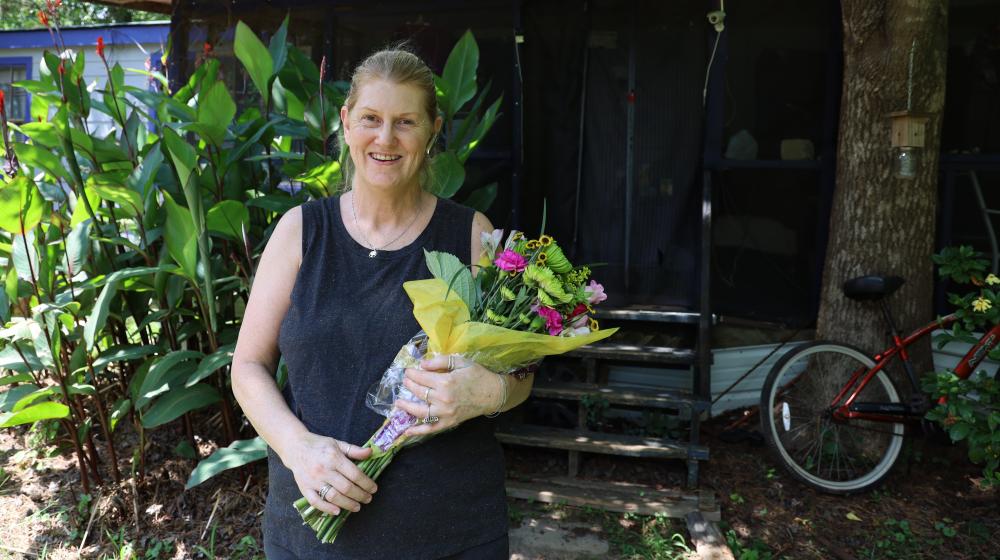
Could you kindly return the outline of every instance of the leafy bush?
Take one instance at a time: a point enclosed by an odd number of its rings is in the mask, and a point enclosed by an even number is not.
[[[123,67],[106,61],[100,38],[95,53],[108,78],[93,90],[83,81],[87,53],[60,48],[44,53],[37,79],[13,84],[30,92],[32,123],[10,124],[0,109],[3,156],[0,160],[0,261],[5,265],[0,302],[0,387],[0,427],[46,422],[58,424],[60,436],[75,452],[85,493],[109,474],[117,482],[121,425],[133,425],[140,439],[129,451],[139,477],[145,472],[145,431],[182,420],[189,438],[197,431],[225,445],[232,444],[226,469],[263,455],[260,440],[239,440],[242,423],[229,389],[228,369],[259,256],[280,214],[310,198],[334,195],[341,188],[340,153],[333,149],[344,85],[326,81],[323,70],[287,41],[287,18],[266,47],[242,21],[236,27],[234,51],[256,88],[255,101],[241,111],[220,78],[220,65],[208,48],[203,62],[179,91],[166,93],[167,77],[154,72],[144,72],[162,85],[159,92],[125,85]],[[453,196],[464,183],[464,162],[496,120],[499,99],[483,111],[487,91],[476,97],[477,48],[470,32],[458,44],[438,84],[448,126],[443,153],[431,161],[440,179],[428,188],[441,196]],[[104,137],[91,133],[86,122],[94,111],[109,116],[115,129]],[[497,187],[475,192],[472,200],[488,206]],[[457,127],[454,116],[471,100],[473,104]],[[61,42],[58,28],[52,26],[54,40]]]
[[[984,473],[987,484],[1000,484],[1000,423],[1000,381],[980,371],[965,379],[958,378],[951,370],[930,374],[924,379],[923,388],[940,402],[925,417],[943,426],[953,441],[966,441],[970,460],[978,464],[984,464]],[[955,315],[958,319],[950,330],[937,337],[938,345],[943,346],[954,339],[975,344],[980,339],[972,332],[990,330],[1000,322],[1000,279],[994,273],[987,274],[988,264],[981,254],[966,246],[956,248],[947,248],[933,258],[939,266],[939,275],[968,290],[962,294],[949,293],[949,302],[956,307]],[[1000,359],[1000,347],[993,347],[989,353],[991,359]]]

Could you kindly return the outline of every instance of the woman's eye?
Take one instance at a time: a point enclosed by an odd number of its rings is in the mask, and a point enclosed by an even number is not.
[[[377,124],[378,120],[378,119],[375,115],[368,114],[364,115],[363,115],[361,119],[363,123],[370,124]]]
[[[415,121],[408,119],[402,119],[398,121],[397,120],[397,124],[404,127],[411,127],[415,125]]]

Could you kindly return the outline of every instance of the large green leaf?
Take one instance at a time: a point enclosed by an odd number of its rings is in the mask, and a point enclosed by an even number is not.
[[[223,471],[238,467],[266,458],[267,454],[267,445],[260,436],[252,439],[235,441],[227,447],[218,449],[206,459],[202,460],[192,472],[186,484],[185,489],[189,489],[202,483]]]
[[[12,241],[12,259],[19,279],[31,282],[33,276],[37,279],[39,271],[39,259],[38,250],[35,244],[35,238],[34,231],[28,230],[26,235],[15,235]]]
[[[64,404],[53,402],[46,402],[26,408],[17,412],[0,414],[0,428],[8,427],[25,424],[29,424],[48,419],[52,419],[65,418],[69,416],[69,408]]]
[[[117,401],[109,417],[110,422],[109,431],[113,432],[120,420],[126,416],[131,407],[131,399],[124,398]]]
[[[91,218],[86,206],[84,198],[90,203],[90,207],[97,213],[99,208],[100,198],[96,192],[90,189],[85,188],[83,192],[83,196],[76,197],[74,204],[75,204],[70,222],[70,227],[74,227],[86,220]]]
[[[8,385],[15,383],[24,383],[32,380],[31,375],[26,373],[17,373],[17,374],[0,377],[0,386]]]
[[[38,359],[33,349],[29,346],[18,344],[16,349],[13,344],[9,344],[0,351],[0,370],[12,370],[21,373],[27,373],[30,371],[40,371],[44,367]]]
[[[14,149],[20,162],[38,170],[43,170],[51,176],[71,182],[71,177],[69,173],[59,160],[59,156],[53,151],[31,144],[14,143]]]
[[[452,290],[464,301],[470,310],[474,308],[474,295],[473,278],[469,269],[456,256],[449,253],[425,250],[425,259],[427,267],[433,276],[450,285]]]
[[[166,242],[169,254],[181,268],[185,275],[193,281],[196,281],[197,251],[198,253],[196,228],[191,213],[188,209],[178,205],[168,193],[163,192],[164,204],[167,214],[167,218],[163,234]]]
[[[33,384],[23,384],[0,393],[0,412],[4,413],[11,412],[17,403],[23,398],[38,391],[40,388]]]
[[[142,423],[145,428],[152,428],[169,422],[190,411],[218,402],[221,398],[217,390],[209,385],[200,383],[190,387],[180,388],[169,392],[158,400],[142,417]]]
[[[11,181],[0,186],[0,228],[14,234],[19,234],[34,228],[41,220],[45,205],[45,201],[32,180],[27,175],[20,175]]]
[[[483,187],[477,189],[470,194],[462,204],[481,212],[486,212],[492,204],[497,194],[498,186],[495,182]]]
[[[261,95],[265,105],[267,105],[270,93],[269,83],[273,73],[273,62],[272,57],[268,50],[256,35],[247,25],[240,21],[236,27],[234,43],[234,52],[236,56],[244,66]]]
[[[464,163],[479,144],[492,127],[497,118],[500,105],[502,101],[502,96],[497,98],[491,106],[487,109],[482,118],[477,124],[472,133],[470,139],[459,147],[457,153],[460,161]]]
[[[190,179],[191,175],[195,173],[197,168],[197,156],[193,147],[190,145],[173,130],[168,127],[163,127],[163,141],[172,160],[177,171],[178,177],[182,188],[186,186]]]
[[[84,337],[88,350],[92,349],[98,333],[104,328],[110,308],[111,302],[117,292],[119,283],[123,280],[139,276],[155,274],[160,267],[135,267],[137,268],[124,269],[114,272],[106,278],[104,287],[94,303],[93,308],[84,326]]]
[[[100,369],[113,362],[127,361],[142,358],[162,350],[161,346],[155,345],[117,345],[104,350],[100,355],[93,363],[94,369]]]
[[[150,367],[138,390],[135,404],[137,408],[142,408],[152,399],[161,394],[170,390],[171,385],[177,385],[175,382],[185,370],[179,366],[185,362],[203,357],[201,352],[186,350],[179,350],[171,352],[155,361]]]
[[[199,365],[197,369],[188,379],[184,385],[188,387],[192,386],[222,367],[231,363],[233,358],[235,347],[235,343],[218,348],[216,352],[204,358]]]
[[[224,82],[220,80],[215,82],[208,88],[199,94],[197,113],[197,127],[191,127],[205,139],[217,147],[222,145],[226,136],[226,132],[236,113],[236,106],[226,87]]]
[[[10,124],[11,127],[30,138],[35,145],[39,145],[49,149],[54,149],[61,146],[61,141],[53,123],[45,121],[41,122],[29,122],[19,125]]]
[[[272,59],[272,73],[276,74],[282,70],[288,55],[287,31],[290,15],[289,13],[282,22],[278,29],[271,38],[269,42],[268,49],[270,55]]]
[[[243,228],[250,229],[250,217],[248,208],[243,204],[234,200],[225,200],[216,204],[208,210],[206,218],[207,229],[214,232],[235,240],[243,240]]]
[[[145,196],[156,174],[163,162],[163,156],[160,143],[156,143],[149,150],[143,158],[138,167],[135,168],[127,180],[127,186],[134,191],[140,193],[141,198],[145,199]]]
[[[126,174],[119,172],[94,173],[86,179],[87,188],[98,194],[103,199],[117,204],[124,213],[131,217],[141,214],[143,204],[139,193],[124,186],[127,180]]]
[[[442,198],[451,198],[461,187],[465,179],[465,171],[464,167],[455,153],[449,150],[437,154],[431,161],[431,192]]]
[[[82,270],[90,250],[91,239],[90,234],[92,223],[89,219],[74,226],[66,236],[66,247],[64,257],[60,264],[66,271],[70,277],[74,276]]]
[[[447,105],[446,114],[449,120],[467,102],[475,96],[476,90],[476,75],[479,58],[479,49],[471,31],[467,30],[453,49],[446,62],[440,83],[447,98]]]
[[[272,98],[275,109],[279,112],[284,114],[289,118],[295,120],[303,120],[305,107],[303,101],[292,92],[284,87],[280,78],[276,78],[273,82],[272,89]]]
[[[314,167],[294,178],[294,180],[302,182],[310,191],[315,196],[331,196],[337,189],[342,181],[342,175],[339,161],[331,160]]]

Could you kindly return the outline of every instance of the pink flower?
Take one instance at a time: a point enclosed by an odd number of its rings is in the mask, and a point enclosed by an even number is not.
[[[546,326],[550,335],[555,336],[559,335],[563,331],[562,322],[562,316],[554,309],[544,306],[539,305],[536,311],[539,316],[543,317],[546,321]]]
[[[515,251],[507,249],[498,254],[494,262],[497,267],[508,272],[521,272],[526,268],[527,263],[524,257]]]
[[[586,294],[587,294],[589,303],[594,304],[601,303],[607,299],[603,286],[594,280],[591,280],[589,285],[584,288]]]

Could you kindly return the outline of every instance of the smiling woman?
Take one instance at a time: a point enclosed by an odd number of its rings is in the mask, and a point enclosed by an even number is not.
[[[505,392],[495,373],[471,362],[451,368],[446,356],[420,366],[446,375],[444,385],[420,389],[429,403],[423,430],[454,428],[405,454],[375,483],[354,464],[371,454],[360,447],[384,420],[365,407],[365,394],[405,342],[419,329],[402,286],[405,281],[430,278],[423,251],[444,251],[477,263],[481,254],[480,233],[494,229],[484,215],[427,191],[429,160],[440,124],[432,72],[416,55],[393,48],[374,53],[356,69],[341,116],[346,192],[339,196],[308,202],[282,216],[261,259],[233,358],[232,387],[248,418],[269,446],[269,492],[263,525],[267,558],[508,558],[503,454],[486,414],[518,405],[530,393],[531,377],[511,383]],[[302,496],[314,508],[331,515],[351,511],[351,524],[331,544],[322,544],[291,505]],[[280,392],[272,377],[280,354],[288,367],[288,384]],[[433,374],[414,370],[416,376]]]

